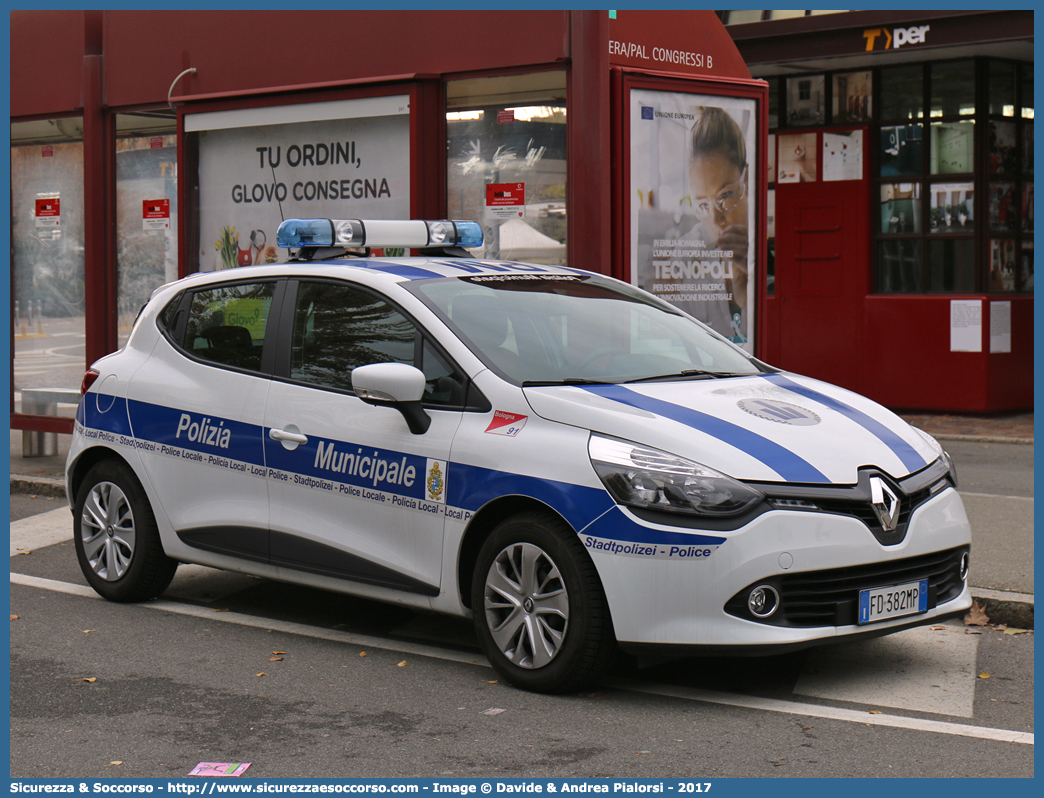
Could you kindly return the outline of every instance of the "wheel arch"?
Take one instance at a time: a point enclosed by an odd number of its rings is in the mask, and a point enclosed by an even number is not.
[[[546,503],[528,496],[512,495],[492,500],[482,507],[470,520],[459,548],[457,562],[457,590],[463,605],[471,610],[471,582],[479,551],[486,539],[503,520],[520,513],[536,511],[558,519],[575,532],[575,529],[564,516]]]
[[[79,491],[88,472],[97,464],[106,460],[114,460],[122,462],[134,473],[134,469],[129,461],[113,449],[103,446],[94,446],[83,451],[78,456],[69,472],[67,484],[68,499],[70,506],[74,504]],[[142,481],[138,477],[139,484]]]

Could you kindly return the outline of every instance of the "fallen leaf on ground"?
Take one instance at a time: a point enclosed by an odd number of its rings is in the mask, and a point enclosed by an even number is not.
[[[268,661],[273,662],[283,661],[284,657],[270,657]]]
[[[92,683],[97,681],[97,677],[85,677],[81,679],[82,681]]]
[[[287,653],[284,651],[273,651],[272,654],[277,656],[281,655],[285,655]]]
[[[994,625],[994,629],[998,631],[1004,631],[1008,628],[1007,624],[999,624],[995,626]]]
[[[262,677],[266,675],[266,673],[264,672],[260,672],[255,675],[258,677]]]
[[[111,765],[118,766],[123,764],[123,761],[119,760],[114,760],[116,761],[110,761],[109,765]]]
[[[876,710],[872,710],[868,712],[870,713],[868,714],[883,714],[883,712],[881,711]]]
[[[983,672],[979,674],[979,678],[982,679],[989,679],[991,675],[987,672]]]
[[[398,663],[398,667],[403,667],[407,666],[407,662],[405,661],[400,661],[402,662]]]
[[[1021,628],[1016,628],[1012,627],[1004,630],[1004,633],[1008,635],[1026,634],[1029,630]]]
[[[364,652],[360,652],[359,655],[359,657],[366,657],[368,653]]]
[[[20,616],[12,614],[11,616],[10,614],[10,620],[15,621],[13,620],[18,620]]]
[[[973,605],[964,619],[964,625],[985,626],[989,624],[989,619],[985,612],[987,605],[984,603],[981,607],[977,601],[973,600]]]

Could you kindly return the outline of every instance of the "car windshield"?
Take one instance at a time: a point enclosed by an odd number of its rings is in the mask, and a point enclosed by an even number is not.
[[[487,365],[502,376],[518,384],[560,384],[594,382],[622,382],[663,379],[699,379],[760,373],[760,365],[738,348],[675,309],[624,284],[594,275],[546,275],[504,274],[410,281],[408,287],[446,321]]]

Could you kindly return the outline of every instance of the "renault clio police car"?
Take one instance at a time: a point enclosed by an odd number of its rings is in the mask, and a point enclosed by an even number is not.
[[[110,601],[143,601],[163,593],[180,563],[195,563],[473,618],[484,652],[506,680],[533,691],[570,691],[598,677],[616,650],[697,653],[768,653],[894,631],[956,615],[968,609],[970,532],[951,460],[935,440],[858,394],[767,366],[676,308],[623,282],[570,268],[476,259],[467,252],[483,242],[476,222],[297,220],[283,222],[277,241],[292,253],[287,263],[197,274],[156,290],[122,350],[97,361],[86,375],[66,472],[77,556],[88,583]],[[379,247],[416,248],[419,257],[373,257]]]

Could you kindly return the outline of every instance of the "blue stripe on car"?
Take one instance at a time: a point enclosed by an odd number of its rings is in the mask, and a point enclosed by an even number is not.
[[[699,531],[673,531],[651,528],[636,523],[623,512],[618,506],[608,511],[587,526],[580,530],[580,534],[628,543],[638,543],[682,546],[693,545],[721,545],[728,539]]]
[[[890,448],[909,471],[916,471],[927,465],[927,461],[907,442],[881,422],[861,411],[841,401],[808,387],[804,386],[781,374],[763,375],[765,379],[773,384],[816,402],[847,417],[867,430]]]
[[[788,481],[810,483],[830,483],[829,479],[810,463],[777,443],[735,424],[696,410],[645,395],[620,385],[592,385],[579,387],[602,397],[665,417],[712,436],[742,451],[763,463]]]

